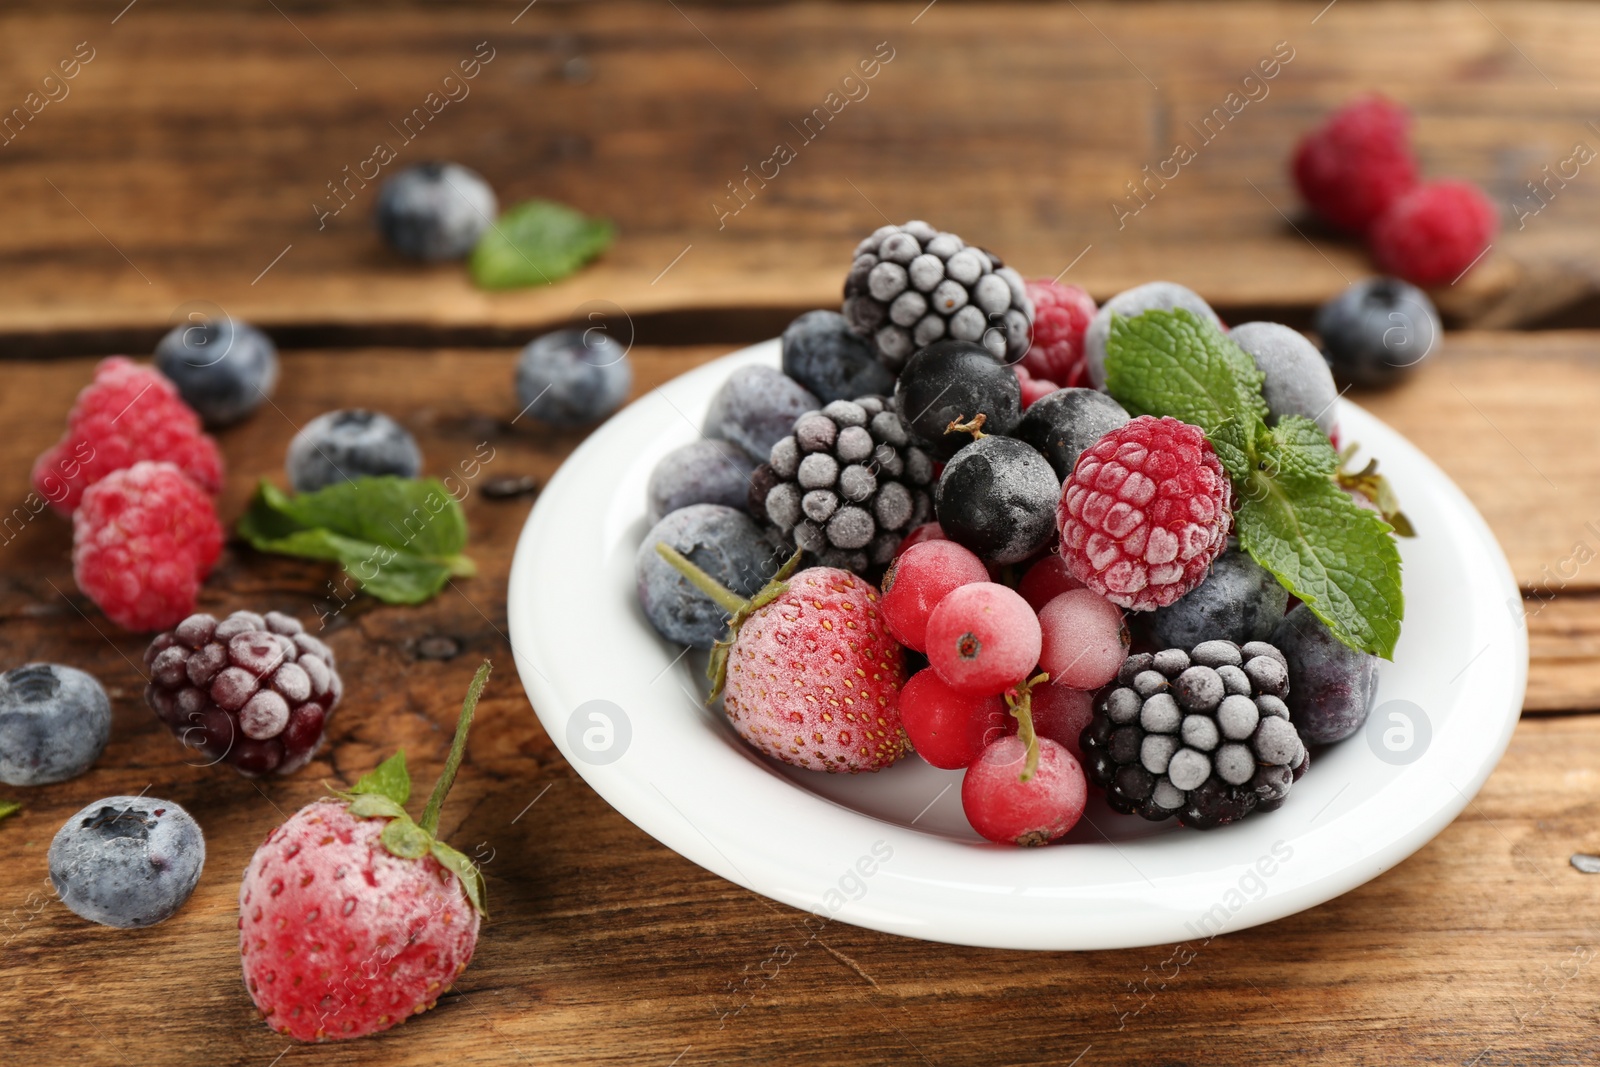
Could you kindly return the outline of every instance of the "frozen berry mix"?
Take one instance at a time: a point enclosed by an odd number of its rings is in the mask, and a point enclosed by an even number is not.
[[[1359,727],[1373,698],[1377,658],[1393,654],[1403,613],[1396,531],[1406,532],[1389,486],[1336,450],[1339,378],[1382,380],[1391,353],[1424,355],[1437,335],[1436,317],[1384,337],[1385,316],[1417,292],[1394,278],[1359,284],[1318,316],[1327,358],[1302,334],[1278,323],[1247,323],[1230,332],[1198,293],[1173,282],[1151,282],[1117,294],[1100,307],[1082,290],[1042,280],[1023,285],[991,255],[922,222],[882,228],[859,246],[842,313],[808,312],[782,338],[782,370],[745,365],[712,397],[704,441],[668,456],[650,482],[653,529],[639,551],[641,605],[662,636],[710,650],[709,675],[735,733],[768,757],[814,771],[878,771],[913,750],[935,768],[963,772],[962,807],[977,834],[994,842],[1030,846],[1059,841],[1081,817],[1092,784],[1118,811],[1208,828],[1279,807],[1311,762],[1307,745],[1335,742]],[[1405,133],[1381,102],[1337,121],[1303,149],[1311,181],[1378,171],[1329,151],[1345,137]],[[1331,209],[1375,216],[1417,194],[1388,188],[1324,189]]]

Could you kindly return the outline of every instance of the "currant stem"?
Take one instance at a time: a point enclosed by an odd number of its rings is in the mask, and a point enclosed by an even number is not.
[[[1008,691],[1004,696],[1011,714],[1018,721],[1018,738],[1027,746],[1024,768],[1018,780],[1026,783],[1036,772],[1040,755],[1038,738],[1034,728],[1031,712],[1031,691],[1034,686],[1047,682],[1050,675],[1043,672]]]
[[[982,428],[986,421],[987,417],[984,413],[978,413],[969,421],[963,422],[959,416],[948,424],[945,433],[970,433],[974,441],[990,435],[983,433]]]
[[[746,606],[747,601],[723,586],[667,542],[658,542],[655,550],[686,578],[694,586],[730,614],[738,612]]]
[[[478,701],[485,687],[492,668],[490,661],[485,660],[475,674],[463,703],[449,754],[444,769],[428,801],[419,825],[431,837],[436,832],[443,803],[453,784],[463,758],[468,734]]]

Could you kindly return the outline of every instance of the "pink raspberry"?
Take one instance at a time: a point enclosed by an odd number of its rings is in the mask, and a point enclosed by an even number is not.
[[[1089,385],[1083,335],[1097,310],[1094,300],[1080,287],[1040,279],[1026,282],[1026,291],[1035,308],[1031,347],[1019,365],[1034,379],[1054,383],[1057,388]],[[1030,403],[1024,390],[1024,406]]]
[[[1152,610],[1172,603],[1203,581],[1212,562],[1225,550],[1231,519],[1231,485],[1209,441],[1198,428],[1169,417],[1141,416],[1106,434],[1082,456],[1063,489],[1057,515],[1061,530],[1061,552],[1073,577],[1117,605],[1134,610]]]
[[[200,583],[219,557],[224,534],[209,497],[176,466],[165,462],[140,461],[124,469],[112,471],[88,487],[74,516],[74,573],[78,586],[114,623],[128,630],[145,631],[171,627],[194,612]]]
[[[1418,186],[1392,204],[1373,226],[1370,237],[1373,254],[1382,269],[1423,287],[1453,282],[1484,252],[1498,230],[1499,218],[1494,205],[1479,187],[1469,182],[1457,180],[1437,180]]]
[[[1328,118],[1323,125],[1304,136],[1295,150],[1291,170],[1305,203],[1330,224],[1354,233],[1364,233],[1387,208],[1418,183],[1418,168],[1407,138],[1411,117],[1405,108],[1377,94],[1355,99]]]
[[[174,464],[201,489],[214,496],[223,486],[223,462],[214,440],[202,432],[199,417],[183,402],[174,385],[158,372],[119,356],[105,359],[98,365],[93,382],[81,391],[69,415],[67,429],[61,440],[38,457],[31,476],[34,489],[65,515],[76,511],[85,489],[112,472],[126,468],[142,460],[163,461]]]

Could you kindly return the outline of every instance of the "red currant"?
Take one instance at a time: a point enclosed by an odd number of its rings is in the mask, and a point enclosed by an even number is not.
[[[929,541],[944,540],[949,540],[938,522],[930,522],[914,527],[900,543],[895,552],[896,557],[902,555],[912,546]]]
[[[1087,796],[1087,783],[1080,764],[1064,747],[1047,738],[1038,739],[1038,765],[1024,778],[1029,746],[1018,736],[1008,736],[992,742],[966,771],[962,785],[962,804],[968,821],[979,834],[992,841],[1027,846],[1043,845],[1068,833],[1084,812]]]
[[[1042,633],[1040,667],[1050,675],[1052,683],[1085,690],[1097,689],[1113,679],[1129,652],[1130,636],[1121,611],[1107,599],[1087,589],[1077,589],[1058,594],[1040,610],[1038,618]]]
[[[975,696],[957,692],[942,682],[931,669],[923,669],[913,676],[902,689],[899,701],[901,718],[913,747],[929,764],[944,769],[965,768],[978,758],[987,743],[1005,734],[1012,720],[1006,713],[1004,701],[999,695]]]
[[[1082,583],[1072,577],[1063,558],[1052,552],[1029,568],[1017,586],[1017,591],[1036,612],[1042,610],[1047,603],[1059,594],[1070,590],[1083,588]]]
[[[1082,763],[1083,757],[1078,737],[1093,719],[1094,693],[1051,683],[1034,687],[1031,691],[1031,710],[1035,730],[1039,737],[1051,739],[1064,747]],[[1015,720],[1010,724],[1015,728]]]
[[[999,694],[1023,681],[1038,662],[1042,640],[1039,619],[1019,594],[1005,586],[987,582],[976,582],[953,589],[936,606],[927,621],[925,651],[931,667],[948,686],[962,692],[983,695]]]
[[[948,593],[960,586],[988,580],[988,572],[982,561],[968,549],[948,540],[934,540],[913,546],[891,563],[881,582],[881,611],[890,634],[902,645],[919,652],[926,651],[925,636],[930,614]]]

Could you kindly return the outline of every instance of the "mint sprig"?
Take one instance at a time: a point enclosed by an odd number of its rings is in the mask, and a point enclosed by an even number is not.
[[[1242,547],[1317,615],[1340,641],[1353,648],[1391,659],[1398,640],[1404,608],[1399,555],[1391,526],[1381,516],[1356,504],[1334,481],[1340,462],[1331,444],[1310,419],[1288,416],[1267,427],[1267,408],[1260,391],[1263,377],[1250,357],[1214,325],[1183,309],[1148,312],[1133,318],[1114,316],[1107,344],[1107,391],[1134,415],[1171,416],[1205,431],[1235,490],[1234,523]]]
[[[358,478],[292,497],[263,479],[236,531],[258,551],[339,562],[364,591],[388,603],[416,604],[434,597],[452,577],[469,577],[476,573],[475,564],[463,554],[468,530],[462,507],[440,480],[386,476]]]
[[[528,200],[511,208],[483,234],[471,255],[468,267],[475,282],[485,289],[500,289],[550,284],[573,273],[608,247],[614,237],[614,227],[608,220],[588,217],[573,208],[548,200]]]

